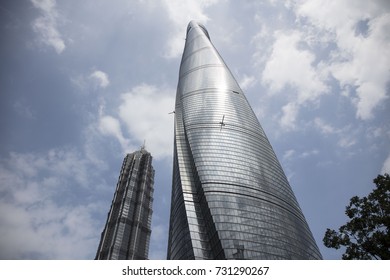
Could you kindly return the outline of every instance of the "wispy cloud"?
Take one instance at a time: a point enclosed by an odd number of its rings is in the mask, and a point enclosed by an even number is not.
[[[328,136],[333,135],[338,139],[337,141],[337,145],[342,148],[349,148],[355,145],[358,141],[358,137],[359,131],[355,129],[356,130],[352,129],[351,125],[348,125],[342,128],[337,128],[331,125],[322,119],[318,117],[314,119],[313,123],[315,128],[319,130],[321,134]]]
[[[108,76],[105,72],[98,70],[96,70],[92,73],[91,73],[89,77],[95,82],[97,86],[102,88],[106,88],[110,83]]]
[[[16,101],[15,101],[13,105],[13,107],[15,110],[19,115],[28,119],[34,119],[36,118],[35,113],[29,105],[28,105],[26,100],[24,99],[20,99]]]
[[[146,84],[141,84],[130,91],[121,95],[122,102],[119,108],[119,115],[121,120],[125,125],[129,133],[138,144],[142,144],[146,140],[147,149],[152,152],[153,156],[158,158],[171,156],[173,147],[173,115],[168,114],[174,110],[174,102],[175,90],[171,89],[161,88]]]
[[[349,86],[357,89],[351,101],[356,105],[356,117],[363,120],[372,119],[374,109],[384,100],[388,97],[386,90],[390,78],[388,74],[390,70],[390,39],[388,32],[390,25],[390,14],[385,12],[380,1],[371,2],[363,1],[338,1],[330,4],[325,1],[308,1],[304,2],[298,1],[295,7],[296,14],[317,29],[319,33],[327,33],[328,43],[334,43],[336,47],[331,54],[332,59],[326,66],[330,74],[337,79],[342,87]]]
[[[168,42],[167,49],[165,56],[168,58],[172,58],[179,57],[182,53],[184,45],[185,33],[185,28],[191,20],[197,20],[204,24],[206,24],[209,18],[205,12],[206,8],[218,2],[218,0],[203,0],[199,1],[195,0],[186,1],[176,0],[163,0],[163,5],[167,12],[168,16],[170,20],[173,24],[172,33],[170,38]]]
[[[319,153],[320,152],[316,149],[314,149],[312,150],[303,152],[300,156],[302,158],[306,158],[312,156],[318,155]]]
[[[338,145],[343,148],[348,148],[356,144],[356,140],[352,137],[348,136],[342,136],[340,140],[338,141]]]
[[[282,159],[284,160],[282,161],[287,161],[291,160],[291,159],[296,153],[297,152],[293,149],[290,149],[288,150],[284,153]]]
[[[256,48],[254,65],[261,71],[261,80],[263,84],[275,98],[279,98],[283,94],[286,100],[283,114],[279,116],[281,125],[288,130],[294,129],[295,123],[299,118],[301,108],[313,105],[320,106],[323,96],[335,87],[335,81],[341,89],[340,95],[347,98],[356,107],[356,119],[369,120],[375,116],[375,109],[379,108],[380,104],[389,97],[387,85],[390,81],[390,38],[387,31],[390,27],[390,13],[383,8],[384,2],[350,1],[335,2],[330,4],[325,1],[291,1],[282,8],[275,2],[282,12],[294,18],[294,24],[287,25],[286,17],[282,16],[273,20],[261,20],[265,15],[257,15],[256,23],[260,25],[260,31],[252,38],[252,42]]]
[[[243,75],[239,83],[240,86],[244,91],[252,87],[256,84],[256,78],[253,76]]]
[[[124,153],[132,152],[134,149],[138,149],[145,141],[147,149],[152,153],[153,157],[160,159],[171,156],[173,147],[173,115],[169,114],[174,110],[174,103],[175,89],[161,88],[147,84],[142,84],[133,88],[129,91],[120,95],[121,102],[119,106],[113,109],[111,114],[106,113],[102,107],[99,114],[99,120],[97,126],[100,133],[106,136],[110,136],[116,139],[120,144]]]
[[[132,149],[129,146],[129,139],[126,139],[123,135],[121,125],[119,120],[111,116],[107,115],[102,115],[100,118],[98,126],[100,132],[105,135],[110,136],[112,136],[117,139],[121,146],[123,151],[131,152],[128,150]]]
[[[108,74],[103,71],[99,70],[94,70],[94,71],[86,73],[82,73],[77,75],[74,75],[70,76],[70,80],[71,84],[75,86],[77,90],[84,94],[89,94],[87,93],[95,92],[100,89],[106,89],[110,84],[110,80]]]
[[[295,150],[293,149],[289,149],[284,153],[282,158],[284,162],[289,162],[295,159],[304,159],[309,157],[318,155],[319,153],[320,152],[316,149],[305,151],[299,153]]]
[[[296,102],[291,102],[282,107],[282,116],[280,119],[279,123],[282,128],[286,130],[294,130],[296,127],[296,121],[298,114],[299,108]]]
[[[71,149],[53,149],[45,153],[11,153],[8,158],[3,158],[0,162],[0,191],[2,195],[0,199],[0,233],[2,237],[0,241],[0,259],[68,259],[91,258],[93,254],[90,249],[97,246],[99,226],[93,216],[101,211],[99,205],[99,199],[90,197],[96,192],[85,192],[90,188],[95,188],[96,181],[92,183],[90,174],[96,171],[96,166],[87,161],[78,151]],[[79,196],[84,198],[81,200],[76,198]]]
[[[287,100],[292,100],[283,107],[280,123],[283,128],[291,130],[295,128],[297,118],[300,108],[310,102],[317,102],[323,93],[327,93],[327,87],[321,76],[321,72],[313,66],[315,59],[315,55],[308,50],[300,48],[300,43],[305,41],[304,36],[300,31],[294,31],[287,33],[277,31],[275,34],[276,39],[273,45],[271,54],[265,65],[262,75],[262,80],[263,84],[269,87],[272,95],[280,92],[289,86]]]
[[[65,43],[57,27],[58,23],[58,13],[56,9],[56,0],[31,0],[34,6],[41,11],[42,15],[33,21],[32,26],[34,31],[39,34],[39,41],[51,47],[53,47],[58,54],[62,53],[66,47]]]
[[[327,89],[320,77],[318,71],[313,66],[316,57],[310,51],[299,48],[299,43],[304,41],[304,35],[298,31],[294,31],[290,33],[276,32],[275,34],[276,40],[273,46],[272,53],[265,66],[262,76],[263,83],[268,84],[273,92],[278,92],[287,86],[291,86],[297,89],[297,103],[301,104],[306,101],[316,99],[323,92]]]
[[[338,133],[341,131],[335,128],[331,125],[327,123],[322,119],[318,117],[314,119],[314,124],[316,128],[320,130],[321,133],[326,135],[331,134]]]
[[[390,153],[384,162],[381,170],[381,172],[382,174],[386,173],[390,174]]]

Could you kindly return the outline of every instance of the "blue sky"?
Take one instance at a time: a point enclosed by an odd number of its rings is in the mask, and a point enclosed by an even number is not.
[[[390,172],[390,105],[389,98],[390,66],[390,2],[384,1],[345,0],[341,1],[239,1],[217,0],[189,1],[170,0],[110,1],[89,0],[83,1],[26,0],[22,1],[2,1],[0,5],[1,57],[0,94],[0,259],[93,259],[111,202],[122,161],[126,153],[139,149],[145,140],[147,149],[152,153],[156,173],[150,259],[165,259],[170,202],[173,144],[173,110],[180,62],[188,22],[193,19],[200,21],[208,30],[212,41],[244,91],[278,156],[325,259],[339,259],[343,252],[325,248],[321,243],[326,228],[337,228],[347,220],[343,212],[351,197],[367,195],[374,187],[372,181],[379,173]]]

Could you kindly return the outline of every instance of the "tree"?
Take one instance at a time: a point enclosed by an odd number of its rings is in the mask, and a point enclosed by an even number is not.
[[[349,204],[346,208],[345,214],[351,219],[344,225],[340,227],[338,232],[328,228],[323,239],[324,245],[329,248],[340,249],[341,246],[345,246],[346,250],[341,259],[390,259],[390,177],[388,173],[383,175],[379,175],[373,181],[376,186],[372,192],[366,197],[360,198],[357,196],[352,197]]]

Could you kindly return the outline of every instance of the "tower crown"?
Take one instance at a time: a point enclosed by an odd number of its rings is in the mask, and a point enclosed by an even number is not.
[[[194,20],[193,20],[191,21],[190,21],[187,27],[187,34],[188,36],[188,32],[193,28],[201,28],[202,30],[209,39],[210,39],[209,33],[208,32],[204,25]]]

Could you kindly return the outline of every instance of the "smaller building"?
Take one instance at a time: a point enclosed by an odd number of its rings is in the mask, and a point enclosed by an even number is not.
[[[107,221],[103,231],[101,237],[95,260],[107,259],[116,260],[141,260],[148,259],[149,246],[151,231],[151,222],[152,212],[154,176],[155,171],[152,166],[152,155],[142,147],[141,150],[126,155],[124,159],[110,210],[108,214]]]

